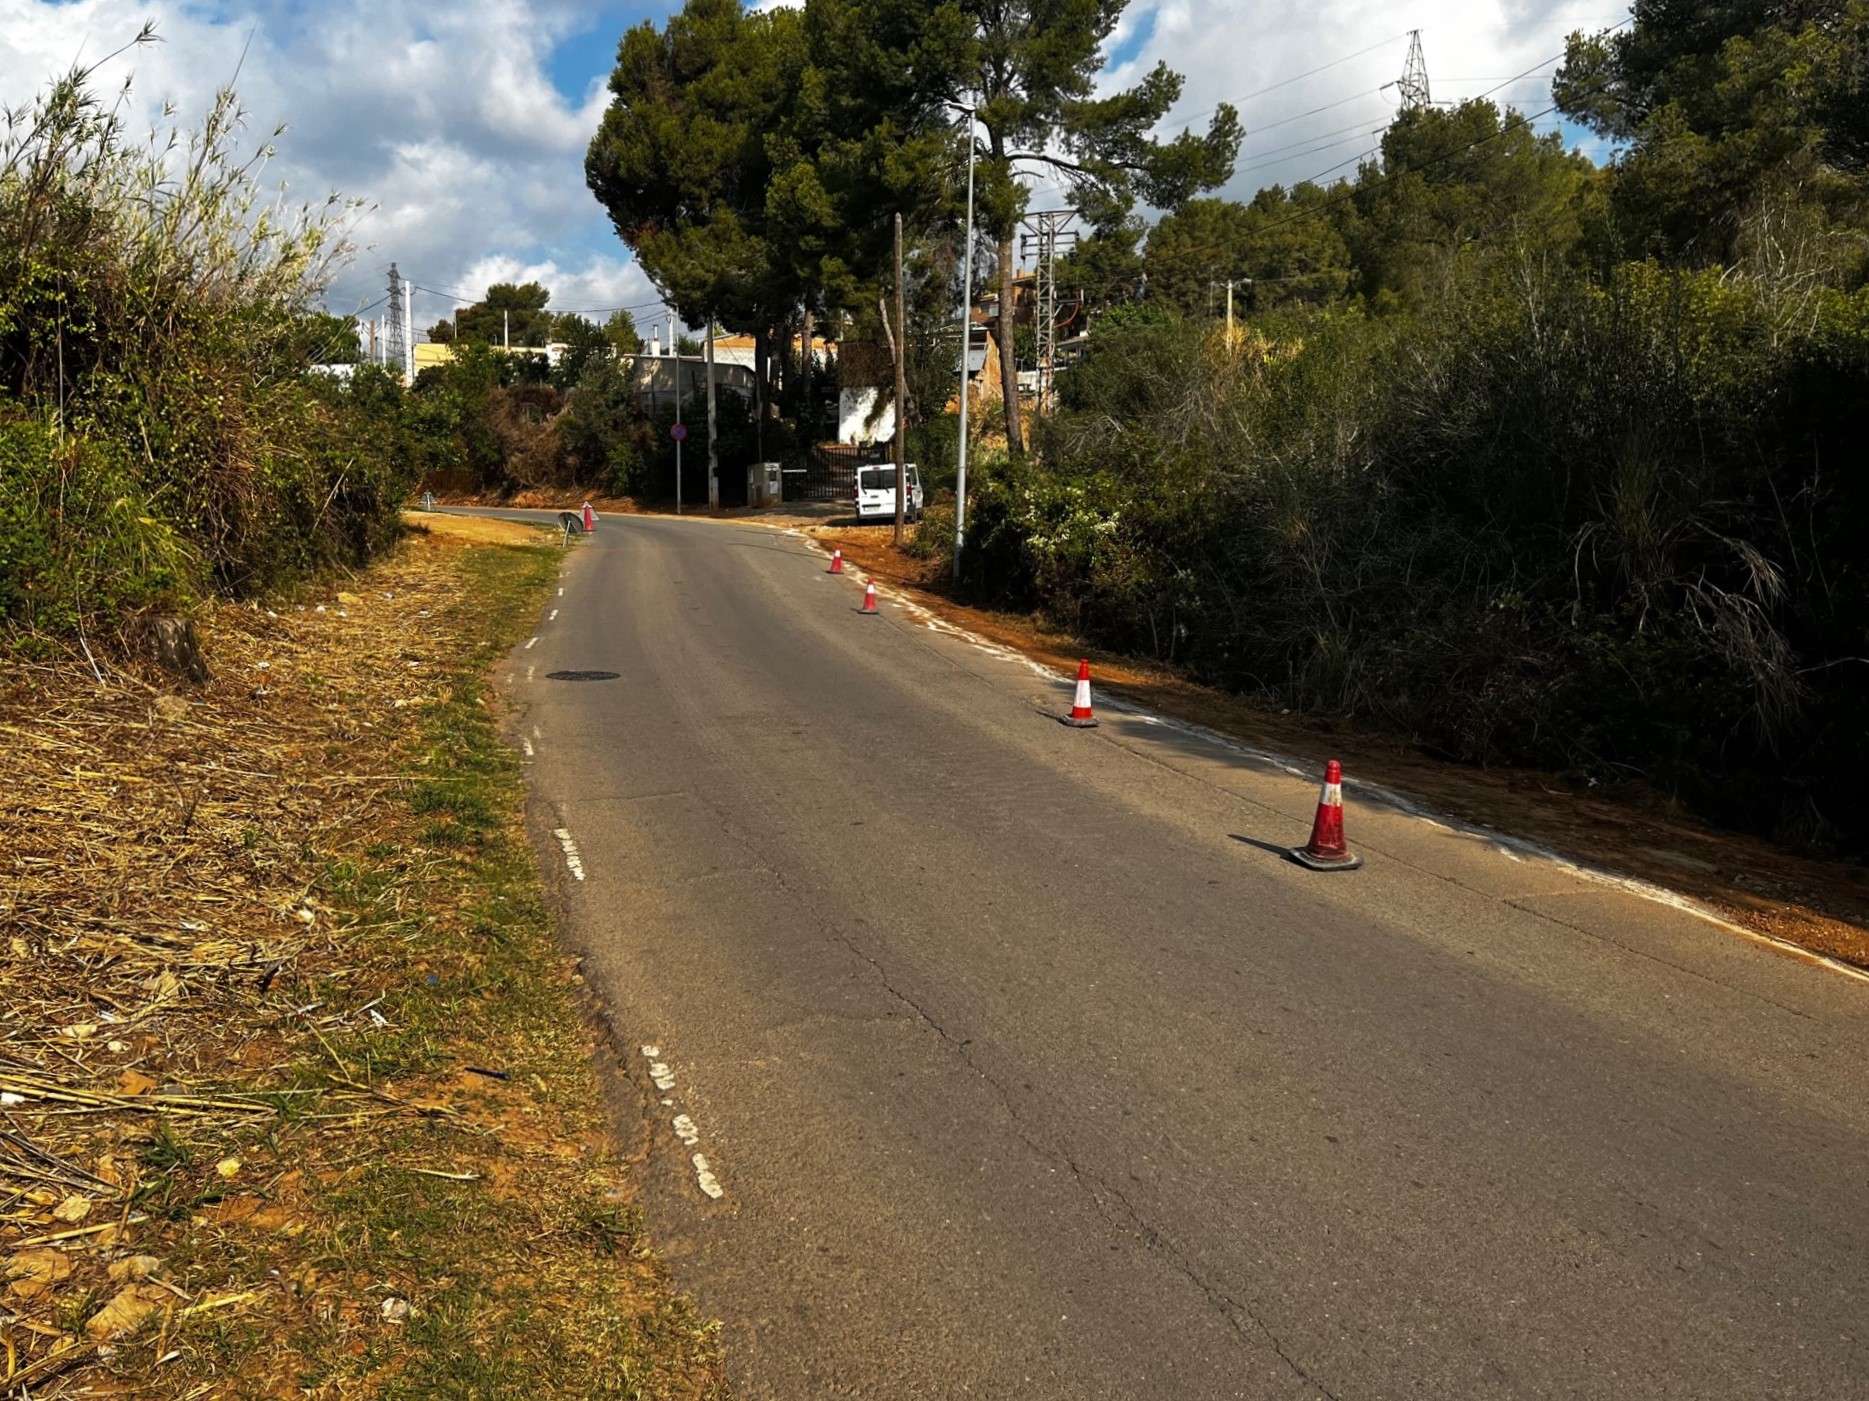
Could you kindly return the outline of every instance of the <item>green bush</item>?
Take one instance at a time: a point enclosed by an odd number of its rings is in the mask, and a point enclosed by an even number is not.
[[[53,633],[152,604],[182,605],[213,588],[244,593],[334,565],[357,565],[392,541],[415,473],[399,387],[379,371],[361,368],[351,389],[307,373],[330,345],[330,321],[311,307],[345,249],[339,229],[345,206],[284,208],[259,181],[265,146],[244,159],[234,151],[244,119],[231,94],[222,93],[199,132],[177,134],[171,151],[126,136],[121,105],[99,102],[78,69],[29,107],[8,112],[0,145],[0,395],[12,408],[0,432],[0,622]]]
[[[979,599],[1037,609],[1107,645],[1178,662],[1203,678],[1313,709],[1375,720],[1463,760],[1544,764],[1609,780],[1639,775],[1702,811],[1794,840],[1862,846],[1869,824],[1869,657],[1869,292],[1786,286],[1763,278],[1627,264],[1599,282],[1563,269],[1476,261],[1419,313],[1368,319],[1354,310],[1289,315],[1228,347],[1203,326],[1156,314],[1097,329],[1083,362],[1060,377],[1061,414],[1043,424],[1034,461],[983,463],[973,476],[963,584]]]
[[[53,425],[27,418],[0,419],[0,625],[66,634],[93,618],[109,618],[155,605],[176,606],[188,603],[199,583],[197,563],[174,531],[153,515],[138,480],[106,444],[59,434]]]

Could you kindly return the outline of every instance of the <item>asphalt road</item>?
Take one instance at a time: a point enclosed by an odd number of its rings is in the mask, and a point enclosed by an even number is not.
[[[1869,1396],[1869,986],[1785,958],[1679,912],[1351,793],[1346,822],[1364,870],[1315,875],[1276,854],[1307,835],[1321,753],[1302,776],[1179,728],[1101,707],[1101,729],[1066,729],[1069,689],[884,603],[882,617],[859,617],[859,581],[832,578],[802,539],[752,525],[612,518],[570,553],[562,596],[509,666],[540,860],[655,1125],[642,1177],[649,1225],[681,1282],[723,1329],[740,1398],[1815,1397]]]

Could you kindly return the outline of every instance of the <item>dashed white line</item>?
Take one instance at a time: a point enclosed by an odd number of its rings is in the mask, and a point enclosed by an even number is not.
[[[675,1084],[675,1076],[671,1069],[664,1063],[660,1061],[656,1061],[651,1064],[650,1071],[652,1080],[658,1089],[664,1092],[672,1090]]]
[[[528,642],[525,649],[529,650],[538,643],[539,637],[535,634]]]
[[[710,1198],[717,1200],[724,1196],[724,1189],[711,1169],[705,1156],[696,1152],[691,1159],[696,1171],[697,1183],[701,1190]]]
[[[564,589],[560,586],[557,590],[557,596],[562,597],[564,593]]]
[[[534,679],[536,668],[535,666],[529,665],[527,668],[526,679],[529,683]]]
[[[549,613],[548,621],[555,621],[559,614],[559,610],[555,608]]]
[[[672,1121],[672,1125],[677,1135],[686,1146],[693,1147],[698,1143],[700,1135],[698,1127],[688,1114],[677,1114]]]
[[[529,758],[535,756],[535,749],[533,743],[529,738],[522,736],[522,748],[525,755]]]
[[[568,830],[562,828],[554,830],[553,834],[562,848],[567,868],[575,879],[581,882],[586,878],[583,864],[573,837]]]

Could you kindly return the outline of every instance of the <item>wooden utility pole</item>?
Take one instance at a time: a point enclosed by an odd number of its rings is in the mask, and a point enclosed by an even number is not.
[[[898,211],[894,221],[895,309],[896,334],[894,351],[895,393],[894,459],[896,470],[894,543],[899,549],[904,542],[904,527],[906,508],[906,445],[907,415],[905,303],[902,236],[902,216]]]

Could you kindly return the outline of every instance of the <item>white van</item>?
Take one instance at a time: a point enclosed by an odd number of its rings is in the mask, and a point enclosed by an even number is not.
[[[860,521],[894,521],[896,509],[895,489],[896,470],[893,464],[863,467],[858,468],[855,498],[856,513]],[[916,464],[908,463],[905,468],[907,488],[906,519],[913,521],[920,519],[925,499]]]

